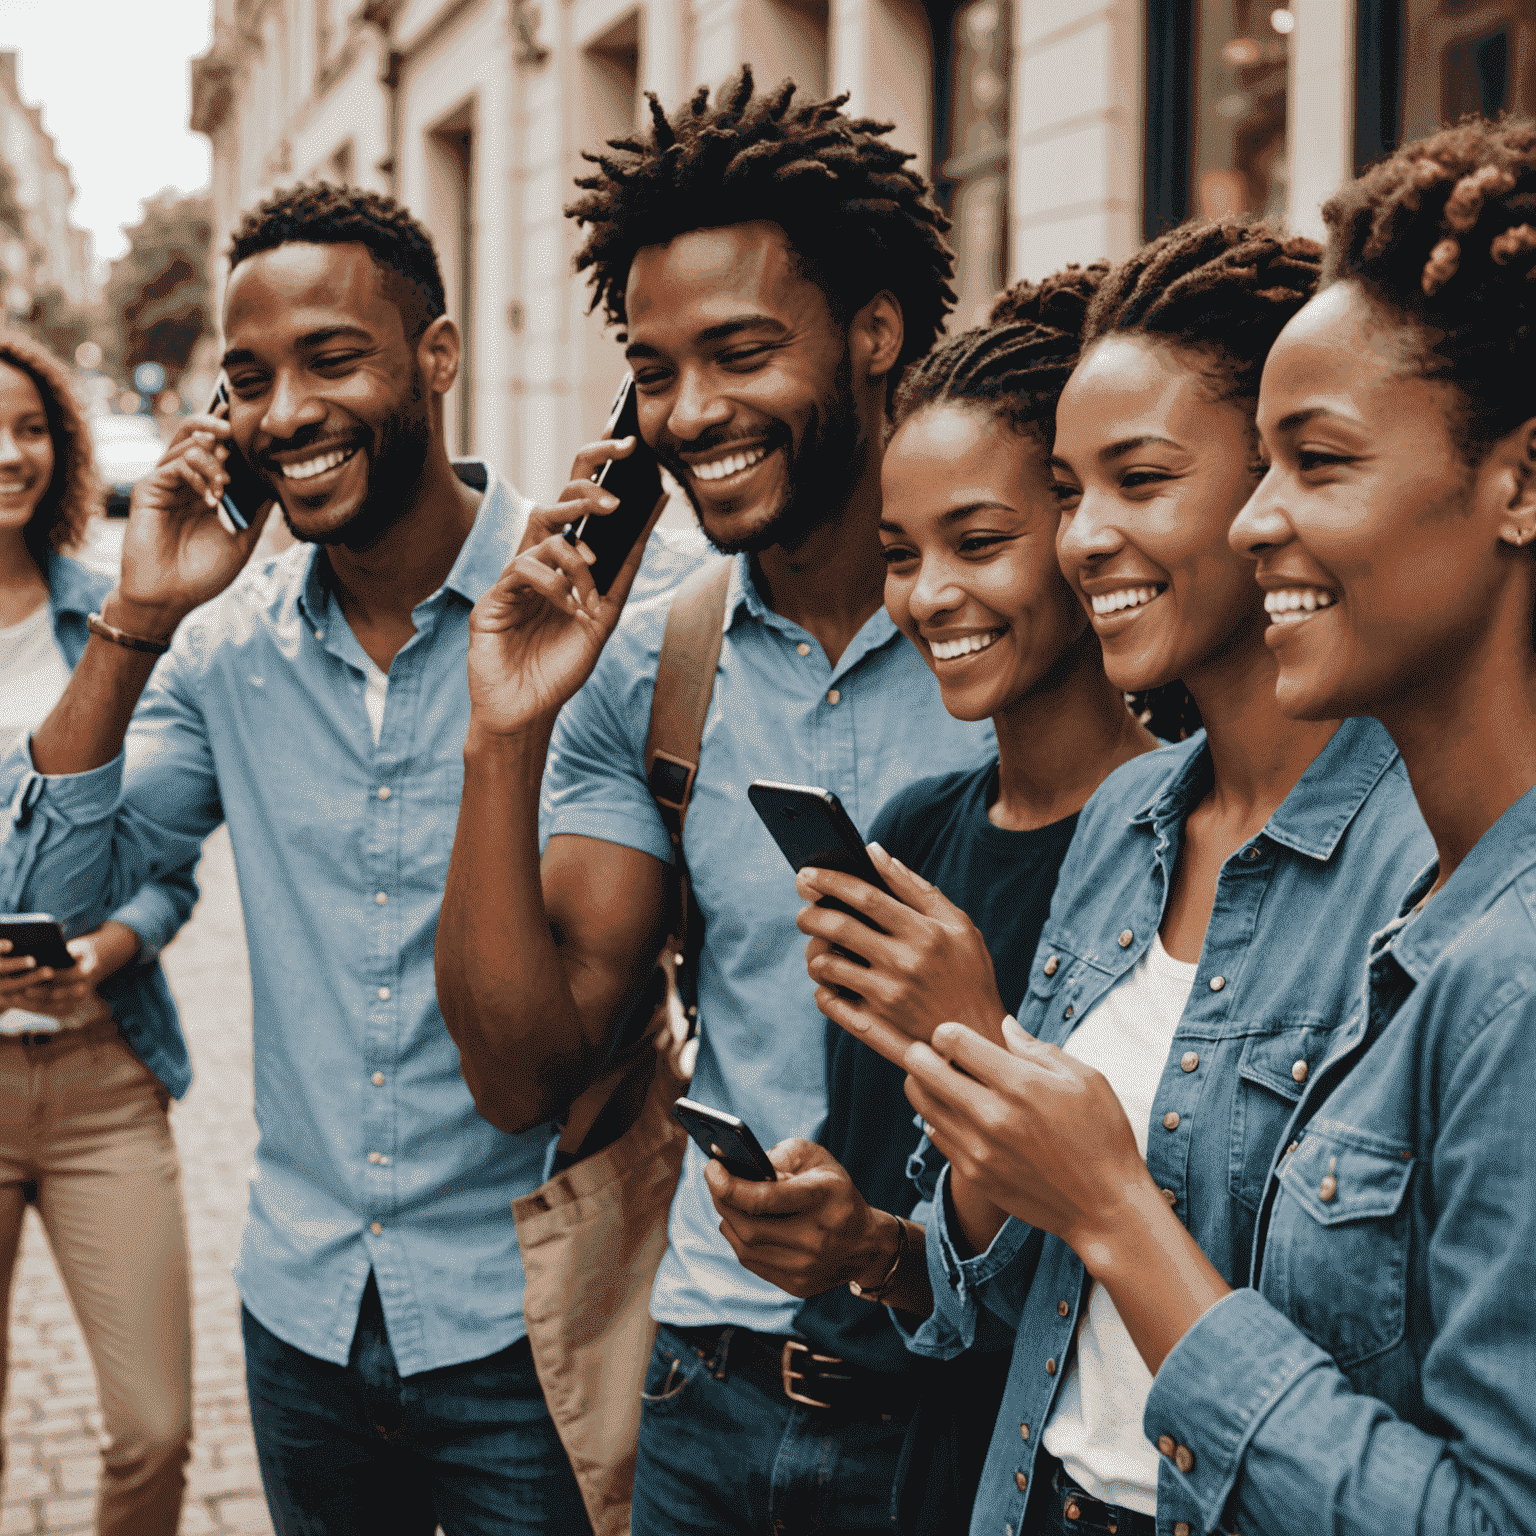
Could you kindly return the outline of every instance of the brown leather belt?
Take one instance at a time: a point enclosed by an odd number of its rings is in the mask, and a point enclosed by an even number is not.
[[[771,1380],[789,1401],[812,1409],[901,1415],[916,1406],[921,1386],[918,1369],[908,1376],[872,1372],[823,1352],[798,1337],[759,1333],[742,1327],[713,1325],[685,1328],[667,1325],[705,1360],[719,1380],[736,1370]]]

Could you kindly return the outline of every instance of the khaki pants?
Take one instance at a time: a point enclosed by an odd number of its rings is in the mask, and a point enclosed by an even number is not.
[[[95,1368],[105,1433],[96,1529],[104,1536],[173,1536],[178,1526],[191,1433],[191,1359],[188,1264],[177,1155],[166,1116],[170,1097],[107,1019],[35,1044],[0,1036],[0,1300],[6,1316],[25,1207],[25,1183],[35,1184],[37,1206]],[[0,1394],[7,1363],[5,1330],[0,1329]]]

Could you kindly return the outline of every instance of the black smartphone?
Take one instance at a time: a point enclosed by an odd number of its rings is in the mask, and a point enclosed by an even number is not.
[[[808,867],[830,869],[853,876],[888,894],[892,894],[873,864],[861,835],[835,794],[823,788],[757,780],[748,785],[749,800],[795,871]],[[879,927],[838,899],[826,895],[817,904],[856,916],[870,927]]]
[[[65,936],[61,926],[49,913],[20,913],[16,914],[0,914],[0,937],[11,942],[10,957],[31,955],[39,965],[61,970],[73,968],[76,962],[65,946]]]
[[[604,517],[587,516],[565,527],[564,534],[568,542],[583,541],[596,557],[590,571],[597,591],[605,595],[665,493],[658,461],[640,435],[633,375],[628,373],[621,384],[602,435],[604,439],[620,439],[633,435],[637,443],[628,458],[609,460],[590,478],[619,499],[620,505]]]
[[[747,1181],[775,1181],[778,1175],[750,1127],[737,1117],[682,1097],[674,1102],[673,1113],[702,1151],[708,1156],[718,1159],[731,1175]]]
[[[223,466],[229,478],[224,490],[221,505],[222,511],[236,530],[247,530],[263,506],[275,499],[274,491],[252,468],[230,438],[225,442],[229,452]],[[208,414],[219,415],[221,406],[227,420],[230,397],[227,375],[221,371],[217,379],[214,394],[208,408]]]

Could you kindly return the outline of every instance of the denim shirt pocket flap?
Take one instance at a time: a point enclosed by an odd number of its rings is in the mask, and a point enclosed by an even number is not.
[[[1081,958],[1073,949],[1047,935],[1041,939],[1031,971],[1027,992],[1019,1011],[1019,1022],[1033,1034],[1045,1039],[1054,1039],[1063,1023],[1072,1023],[1101,992],[1107,977],[1099,967]]]
[[[1338,1132],[1312,1130],[1282,1165],[1278,1176],[1287,1193],[1321,1226],[1332,1227],[1355,1221],[1385,1219],[1394,1216],[1404,1199],[1416,1161],[1408,1150],[1372,1138],[1368,1143]]]
[[[1310,1076],[1327,1054],[1332,1033],[1319,1025],[1286,1028],[1273,1033],[1250,1036],[1244,1044],[1238,1070],[1240,1078],[1264,1088],[1292,1102],[1299,1099]]]

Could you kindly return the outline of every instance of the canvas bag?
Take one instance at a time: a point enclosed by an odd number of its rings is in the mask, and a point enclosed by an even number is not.
[[[647,782],[671,836],[678,887],[677,920],[649,987],[617,1043],[605,1074],[574,1102],[562,1132],[552,1178],[511,1205],[525,1270],[524,1319],[545,1400],[569,1458],[596,1536],[628,1536],[643,1381],[656,1334],[649,1307],[654,1278],[667,1245],[667,1221],[687,1138],[671,1113],[672,1103],[689,1085],[683,1052],[695,1009],[683,1010],[676,971],[698,953],[703,928],[695,907],[692,920],[682,836],[721,646],[731,562],[723,560],[683,582],[668,613],[653,696],[645,758]]]

